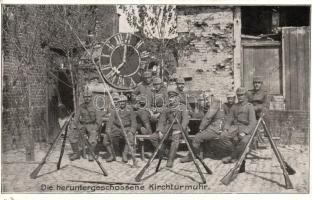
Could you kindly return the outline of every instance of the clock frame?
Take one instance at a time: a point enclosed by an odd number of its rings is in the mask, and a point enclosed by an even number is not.
[[[142,72],[147,65],[150,54],[149,52],[145,50],[145,44],[143,39],[136,35],[131,33],[117,33],[109,38],[103,43],[101,45],[101,52],[99,56],[95,60],[101,71],[104,76],[106,82],[111,86],[117,89],[122,90],[129,90],[135,88],[137,84],[141,81]]]

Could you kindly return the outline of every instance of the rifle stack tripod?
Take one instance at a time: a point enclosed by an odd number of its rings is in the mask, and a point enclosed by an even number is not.
[[[270,144],[271,148],[273,149],[274,153],[277,158],[281,168],[283,172],[283,177],[284,175],[286,189],[293,189],[293,186],[289,177],[289,175],[293,175],[297,172],[285,161],[277,147],[269,130],[263,118],[263,114],[259,119],[255,128],[247,144],[246,144],[245,148],[240,157],[234,166],[221,180],[223,184],[227,185],[237,177],[237,176],[240,172],[244,172],[245,163],[245,159],[248,152],[253,141],[253,140],[257,134],[257,131],[261,123],[264,128],[265,132]]]

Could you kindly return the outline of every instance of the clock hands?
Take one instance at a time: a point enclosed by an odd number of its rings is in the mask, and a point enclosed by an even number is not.
[[[114,70],[116,74],[119,74],[120,72],[120,70],[126,62],[127,49],[127,45],[124,45],[123,57],[122,62],[123,63],[120,63],[117,67],[113,67],[113,72]]]

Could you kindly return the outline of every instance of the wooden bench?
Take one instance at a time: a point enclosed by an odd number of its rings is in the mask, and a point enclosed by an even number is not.
[[[150,135],[141,135],[137,134],[135,135],[134,146],[135,154],[137,154],[136,152],[137,146],[140,142],[141,144],[140,152],[139,154],[142,161],[144,161],[145,160],[144,155],[145,155],[144,142],[145,140],[149,140],[150,139]],[[193,140],[195,136],[196,135],[189,135],[189,139]],[[184,139],[182,138],[180,142],[180,144],[184,144],[186,143]]]

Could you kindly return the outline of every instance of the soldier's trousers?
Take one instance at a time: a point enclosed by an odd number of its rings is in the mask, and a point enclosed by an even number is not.
[[[175,143],[179,144],[181,136],[181,132],[180,131],[172,130],[171,131],[171,132],[164,142],[164,145],[162,146],[162,150],[171,143]],[[150,140],[152,144],[156,149],[157,147],[158,146],[161,139],[161,137],[160,139],[158,133],[154,132],[156,133],[151,134],[150,136]]]
[[[222,137],[217,133],[211,129],[208,128],[204,130],[203,131],[196,134],[192,144],[194,148],[199,149],[200,145],[205,141],[212,141],[216,142],[218,146],[220,146],[224,149],[232,149],[233,144],[230,138],[228,137]]]
[[[238,141],[239,141],[237,145],[236,145],[234,150],[231,155],[232,158],[237,159],[238,159],[244,150],[250,138],[250,135],[247,135],[243,136],[238,136]]]
[[[113,129],[111,133],[110,134],[110,139],[107,133],[104,134],[103,139],[103,144],[104,146],[108,146],[112,144],[110,143],[113,142],[113,144],[119,144],[120,140],[125,141],[124,134],[122,133],[122,129]],[[130,130],[126,129],[125,130],[126,134],[129,141],[130,146],[133,146],[134,144],[134,134],[128,131]],[[111,139],[112,141],[109,140]]]
[[[88,142],[89,140],[90,144],[95,145],[97,142],[98,133],[97,130],[97,124],[84,124],[79,126],[79,130],[75,128],[71,129],[70,132],[69,136],[68,136],[70,143],[78,143],[81,139],[81,134],[82,136],[87,135],[88,137]]]

